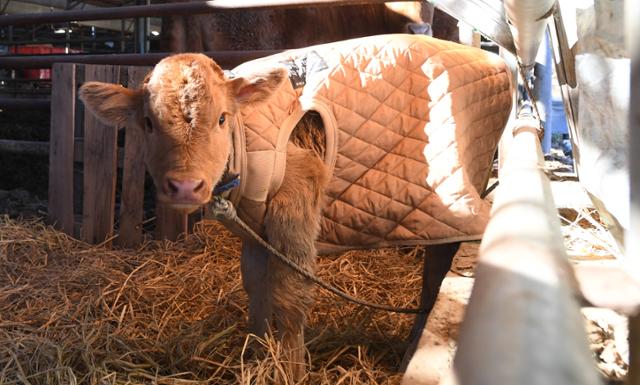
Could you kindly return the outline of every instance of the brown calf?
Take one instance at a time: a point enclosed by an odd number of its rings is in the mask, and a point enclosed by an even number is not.
[[[144,148],[145,162],[157,188],[159,201],[185,211],[192,211],[209,201],[213,188],[223,175],[231,149],[230,117],[246,106],[266,101],[270,93],[287,78],[285,70],[279,69],[249,78],[226,79],[222,70],[209,58],[195,54],[182,54],[167,58],[157,65],[137,91],[112,84],[89,82],[82,86],[80,95],[88,109],[107,124],[114,124],[144,131]],[[322,196],[328,177],[324,164],[314,152],[291,144],[288,154],[288,165],[281,189],[271,200],[265,221],[267,237],[274,246],[284,252],[308,270],[313,271],[315,255],[314,241],[317,235]],[[243,285],[249,296],[250,332],[262,336],[267,331],[268,321],[273,313],[283,342],[291,355],[291,362],[304,363],[304,347],[303,326],[306,312],[312,301],[312,291],[308,283],[295,276],[282,265],[270,262],[264,249],[247,240],[243,245],[242,258]],[[300,378],[304,372],[300,364],[290,370],[295,378]]]
[[[362,54],[362,68],[347,59],[340,71],[327,71],[340,80],[346,73],[356,87],[371,83],[371,95],[362,90],[327,93],[337,100],[352,100],[351,108],[335,106],[342,120],[319,119],[315,112],[306,113],[291,132],[279,126],[278,139],[285,138],[280,154],[286,152],[286,166],[279,186],[263,196],[261,189],[247,189],[242,196],[267,197],[259,207],[266,211],[256,224],[271,244],[307,270],[314,271],[316,245],[333,225],[350,225],[335,238],[350,248],[356,244],[358,224],[370,236],[375,229],[387,232],[397,244],[429,244],[441,256],[426,259],[421,305],[428,309],[432,304],[460,240],[480,238],[490,210],[479,194],[511,105],[510,80],[504,63],[477,50],[424,37],[388,35],[314,48],[320,52],[324,49],[343,49],[335,57],[351,59],[353,51]],[[292,95],[298,109],[305,96],[292,89],[285,69],[250,62],[251,71],[261,67],[263,72],[253,73],[241,70],[242,77],[230,78],[210,59],[200,54],[181,54],[162,59],[136,91],[109,84],[91,82],[82,86],[80,96],[90,110],[107,123],[143,130],[145,162],[157,188],[159,202],[189,212],[208,202],[213,190],[233,162],[236,116],[243,115],[245,128],[265,115],[277,115],[276,111],[288,111],[297,119],[303,111],[280,106],[281,96]],[[269,252],[250,239],[244,239],[241,260],[243,284],[249,296],[249,328],[252,333],[263,336],[273,315],[290,363],[289,370],[294,381],[304,376],[304,318],[312,300],[311,284],[269,256]],[[374,170],[367,183],[378,181],[380,187],[414,205],[400,204],[379,194],[377,202],[358,189],[366,207],[359,209],[356,201],[352,216],[325,217],[337,201],[328,202],[334,186],[344,186],[338,176]],[[336,133],[348,139],[347,130],[364,127],[358,107],[376,104],[383,100],[396,108],[381,105],[370,112],[379,122],[387,122],[381,111],[394,118],[387,126],[372,121],[360,134],[371,136],[376,145],[364,146],[361,138],[358,143],[363,151],[351,155],[361,162],[348,162],[342,152],[338,154],[331,179],[324,154],[336,150]],[[396,232],[389,230],[389,220],[379,220],[377,229],[362,217],[367,205],[380,207],[387,218],[397,217]],[[391,171],[400,170],[413,179],[412,185],[404,184]],[[419,316],[412,336],[417,337],[427,316]],[[253,168],[245,175],[259,179],[262,173]],[[373,235],[374,242],[364,242],[362,246],[386,244]],[[326,105],[316,104],[318,114],[326,113]],[[387,164],[373,157],[391,155]],[[269,113],[256,112],[258,106],[268,107]],[[340,151],[352,149],[344,140]],[[378,54],[376,61],[368,60],[371,52]],[[398,84],[396,91],[390,90],[392,80]],[[394,62],[389,60],[390,52],[396,54]],[[312,85],[303,89],[323,90]],[[385,65],[386,71],[375,68]],[[410,72],[406,68],[422,70]]]

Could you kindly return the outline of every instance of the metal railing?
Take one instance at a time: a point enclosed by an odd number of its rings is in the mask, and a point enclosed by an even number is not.
[[[217,0],[185,3],[173,3],[105,8],[104,9],[74,10],[34,14],[17,14],[0,16],[0,26],[33,24],[72,21],[88,21],[143,17],[153,17],[228,12],[236,12],[244,10],[254,10],[280,8],[292,8],[380,4],[402,0]]]

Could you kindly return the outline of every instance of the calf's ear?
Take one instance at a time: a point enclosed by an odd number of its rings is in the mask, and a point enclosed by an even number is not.
[[[287,70],[284,68],[274,68],[267,72],[251,74],[250,76],[236,78],[228,81],[229,92],[231,97],[239,107],[241,107],[255,103],[263,102],[269,99],[272,94],[276,91],[287,77]]]
[[[81,86],[79,94],[80,98],[88,109],[100,120],[105,124],[119,127],[123,125],[130,119],[134,117],[137,110],[141,108],[142,100],[142,92],[129,89],[119,85],[99,82],[87,82]]]

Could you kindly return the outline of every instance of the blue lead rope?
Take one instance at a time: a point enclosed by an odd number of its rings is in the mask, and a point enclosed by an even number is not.
[[[231,180],[221,185],[219,184],[214,188],[213,195],[219,195],[223,193],[239,186],[240,182],[240,178],[239,174],[234,174]]]

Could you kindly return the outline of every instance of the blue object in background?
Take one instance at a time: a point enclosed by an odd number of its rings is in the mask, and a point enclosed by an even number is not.
[[[559,95],[552,98],[552,114],[551,119],[552,133],[563,134],[568,134],[568,129],[564,107],[562,98]]]
[[[552,99],[551,120],[552,134],[558,134],[562,135],[560,146],[565,156],[572,156],[572,145],[569,136],[569,132],[563,102],[561,96],[557,96]]]
[[[553,135],[558,134],[563,135],[560,144],[565,156],[571,156],[572,152],[568,129],[563,102],[561,95],[554,95],[552,85],[553,71],[548,33],[541,43],[536,59],[535,74],[534,93],[545,133],[541,143],[543,154],[548,156],[551,152]]]
[[[547,32],[539,47],[536,59],[536,63],[534,69],[535,76],[533,93],[536,101],[537,110],[540,115],[541,123],[545,130],[544,137],[542,141],[542,150],[544,155],[549,154],[551,149],[551,137],[553,130],[551,118],[552,112],[552,84],[553,72],[549,39],[548,32]]]

